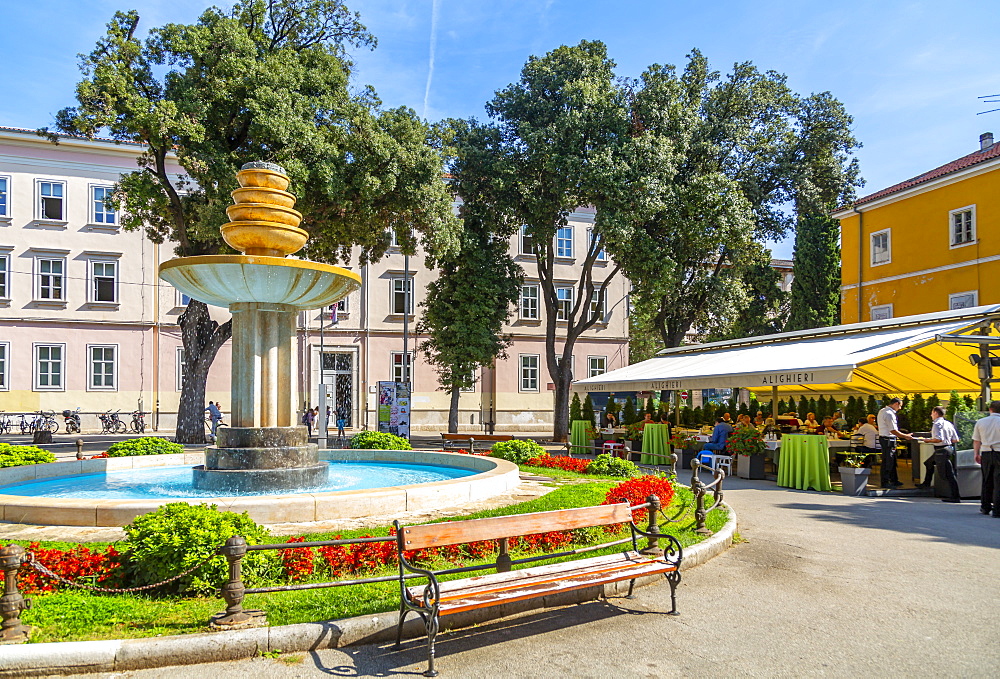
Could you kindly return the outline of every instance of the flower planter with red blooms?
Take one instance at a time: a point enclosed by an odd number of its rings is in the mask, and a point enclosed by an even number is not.
[[[727,453],[736,457],[737,476],[746,479],[764,479],[764,453],[767,449],[761,433],[752,427],[737,427],[728,437],[726,449]]]

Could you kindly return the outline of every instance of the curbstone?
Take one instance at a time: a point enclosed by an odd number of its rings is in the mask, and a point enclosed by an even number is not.
[[[115,662],[114,670],[118,671],[144,669],[152,667],[204,663],[227,659],[255,657],[268,649],[268,628],[255,629],[236,630],[215,634],[182,635],[140,639],[121,640]]]
[[[68,642],[35,644],[11,645],[0,648],[0,677],[28,677],[97,672],[109,672],[115,670],[115,659],[122,641],[118,640],[100,641]]]

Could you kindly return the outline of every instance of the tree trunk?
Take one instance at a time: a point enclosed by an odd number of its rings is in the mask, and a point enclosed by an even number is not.
[[[181,329],[183,345],[182,390],[178,408],[175,440],[179,443],[205,443],[204,411],[206,406],[205,396],[208,373],[219,349],[232,336],[231,320],[220,325],[209,317],[207,304],[192,299],[178,321]]]
[[[459,408],[460,388],[457,386],[453,386],[451,390],[451,395],[448,423],[448,433],[458,433],[459,415]]]
[[[570,428],[569,413],[571,394],[571,371],[565,367],[561,366],[557,376],[553,376],[555,381],[554,404],[554,441],[566,442]]]

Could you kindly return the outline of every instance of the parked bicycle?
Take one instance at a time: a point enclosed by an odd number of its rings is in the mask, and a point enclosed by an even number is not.
[[[11,417],[3,411],[0,411],[0,435],[6,435],[10,431],[12,424]]]
[[[146,426],[144,420],[144,415],[147,413],[137,410],[131,413],[132,417],[132,420],[130,425],[133,432],[138,434],[144,433]]]
[[[119,411],[112,412],[110,410],[98,416],[102,424],[102,434],[126,433],[128,429],[127,425],[119,417]]]
[[[64,426],[67,434],[79,433],[81,430],[81,419],[79,413],[82,408],[78,407],[74,410],[66,410],[62,411],[62,415],[64,418]]]

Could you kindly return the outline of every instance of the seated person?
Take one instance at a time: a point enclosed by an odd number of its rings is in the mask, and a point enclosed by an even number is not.
[[[834,413],[832,426],[839,431],[843,431],[847,429],[849,425],[847,421],[844,417],[842,411],[838,410]]]
[[[758,427],[765,425],[765,419],[763,415],[762,411],[758,411],[753,421],[753,424]]]
[[[816,420],[814,412],[808,412],[805,420],[801,425],[811,431],[815,431],[821,428],[820,423]]]
[[[732,426],[719,416],[716,421],[710,440],[703,445],[703,450],[714,452],[724,451],[727,444],[728,438],[734,431]]]
[[[638,424],[640,430],[644,430],[645,426],[648,424],[657,424],[653,419],[651,414],[646,413],[643,420],[640,422]]]
[[[744,427],[749,428],[753,428],[753,425],[748,414],[742,414],[738,416],[736,426],[737,428]]]
[[[614,413],[608,412],[606,415],[607,427],[611,429],[615,428],[617,425],[617,419]]]
[[[722,419],[725,423],[732,425],[731,414],[727,412],[723,414]]]
[[[817,433],[828,435],[833,435],[835,436],[839,434],[839,430],[834,426],[834,421],[832,417],[827,417],[823,419],[822,424],[820,428]]]
[[[765,419],[764,424],[763,435],[771,435],[780,436],[780,429],[776,426],[774,418],[769,417]]]

